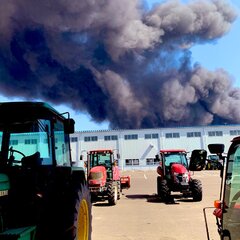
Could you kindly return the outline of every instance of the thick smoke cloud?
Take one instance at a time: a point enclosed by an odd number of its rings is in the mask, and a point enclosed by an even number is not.
[[[240,89],[233,87],[230,75],[222,69],[211,72],[197,64],[191,63],[191,46],[208,42],[213,42],[227,33],[237,16],[235,10],[224,0],[206,1],[201,0],[184,4],[179,1],[165,1],[156,6],[151,10],[146,10],[143,3],[137,0],[123,0],[119,1],[105,0],[57,0],[43,0],[39,1],[25,0],[2,0],[2,7],[0,11],[0,93],[7,96],[14,96],[29,99],[40,99],[56,104],[66,104],[78,111],[88,112],[96,122],[108,120],[112,128],[137,128],[224,123],[240,123],[240,114],[236,110],[240,103]]]

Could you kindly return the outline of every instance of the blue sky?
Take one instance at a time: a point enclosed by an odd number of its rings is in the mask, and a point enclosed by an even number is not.
[[[217,68],[222,68],[232,75],[234,79],[234,86],[240,87],[240,46],[239,48],[240,42],[240,0],[233,0],[228,2],[230,2],[234,5],[238,12],[239,16],[233,24],[231,29],[229,33],[220,39],[214,44],[210,44],[202,45],[197,46],[192,49],[193,57],[193,62],[199,62],[209,70],[214,70]]]
[[[240,87],[240,36],[240,0],[229,0],[228,2],[235,6],[239,13],[239,16],[232,26],[230,32],[220,39],[213,44],[208,44],[200,45],[196,46],[191,49],[192,53],[192,63],[198,62],[209,70],[214,70],[218,68],[222,68],[226,70],[232,76],[234,81],[233,86]],[[53,106],[60,112],[70,112],[71,117],[75,119],[76,124],[75,127],[76,131],[95,130],[99,130],[108,129],[108,122],[98,123],[94,122],[91,118],[87,113],[80,113],[73,110],[63,105]],[[0,101],[17,101],[20,99],[14,98],[8,98],[0,96]],[[147,0],[150,8],[153,3],[161,2],[161,0]]]

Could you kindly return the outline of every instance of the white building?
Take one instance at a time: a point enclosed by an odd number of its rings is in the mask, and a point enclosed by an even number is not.
[[[84,161],[80,161],[80,155],[82,155],[84,160],[86,160],[87,151],[101,149],[112,149],[120,154],[119,165],[123,170],[132,169],[147,169],[156,168],[157,162],[154,162],[155,155],[159,152],[160,149],[185,149],[191,156],[191,151],[195,149],[203,149],[208,150],[208,144],[213,143],[221,143],[225,144],[225,153],[228,149],[232,138],[240,135],[240,125],[219,125],[215,126],[199,126],[187,127],[140,129],[122,130],[124,129],[114,130],[86,131],[71,133],[71,146],[72,158],[77,164],[82,165]]]

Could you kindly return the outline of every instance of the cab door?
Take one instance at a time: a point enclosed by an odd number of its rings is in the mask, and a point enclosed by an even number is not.
[[[223,226],[223,230],[226,230],[230,235],[232,240],[240,240],[240,141],[235,141],[237,142],[233,142],[229,149],[226,172],[225,181],[223,192],[223,201],[226,207],[224,209],[222,219]]]

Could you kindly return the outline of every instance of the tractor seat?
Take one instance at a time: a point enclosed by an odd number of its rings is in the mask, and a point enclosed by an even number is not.
[[[32,155],[23,157],[21,161],[22,162],[22,166],[26,168],[35,168],[41,165],[42,163],[42,159],[40,157],[40,152],[37,152],[33,154]]]

